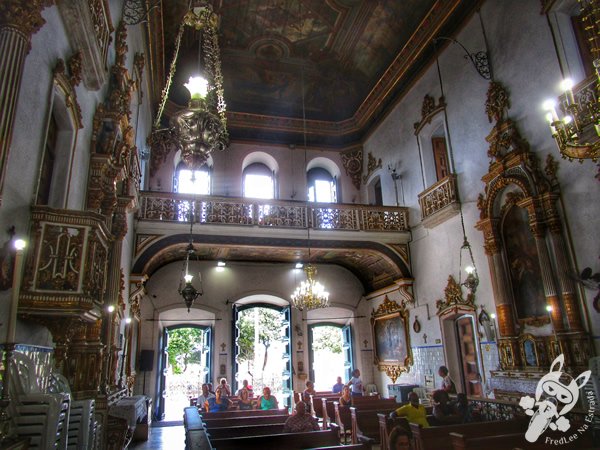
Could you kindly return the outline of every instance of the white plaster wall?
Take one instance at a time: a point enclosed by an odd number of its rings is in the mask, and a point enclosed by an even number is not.
[[[595,225],[599,209],[597,198],[599,185],[594,176],[597,169],[590,160],[580,164],[560,160],[557,148],[549,132],[541,106],[544,99],[557,96],[561,76],[546,18],[539,13],[539,3],[534,1],[489,0],[483,4],[482,12],[495,78],[508,89],[512,105],[508,113],[543,164],[547,154],[552,154],[560,162],[559,179],[562,191],[565,219],[577,258],[578,270],[590,265],[597,271],[600,248]],[[365,153],[371,151],[377,158],[381,157],[384,165],[398,163],[403,180],[406,202],[410,209],[412,231],[411,254],[417,304],[421,306],[428,304],[431,312],[435,313],[435,300],[442,298],[448,275],[458,276],[458,261],[462,234],[458,215],[432,229],[421,228],[417,196],[423,189],[417,144],[411,124],[420,120],[423,97],[428,94],[438,100],[441,93],[436,67],[433,63],[364,143]],[[479,76],[458,45],[449,44],[440,56],[439,61],[447,107],[448,130],[453,152],[464,216],[466,233],[472,247],[480,279],[476,303],[483,304],[488,312],[495,311],[486,255],[483,250],[483,235],[473,227],[480,217],[475,203],[484,186],[481,177],[488,169],[487,145],[485,138],[492,128],[484,112],[488,82]],[[483,50],[484,45],[479,19],[476,14],[455,37],[471,52]],[[391,177],[382,176],[384,203],[393,204],[393,183]],[[596,312],[591,312],[592,332],[598,342],[600,323]],[[594,292],[587,290],[585,302],[590,310]],[[439,326],[434,325],[426,334],[439,337]]]

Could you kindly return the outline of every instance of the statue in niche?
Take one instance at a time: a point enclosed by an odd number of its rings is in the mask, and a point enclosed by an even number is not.
[[[517,315],[519,319],[544,316],[547,314],[545,307],[546,303],[537,250],[534,237],[529,227],[527,210],[513,205],[507,212],[504,218],[502,230],[508,266]]]

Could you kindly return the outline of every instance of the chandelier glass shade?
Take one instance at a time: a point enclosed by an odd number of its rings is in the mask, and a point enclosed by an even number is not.
[[[580,160],[589,159],[596,161],[600,158],[600,0],[579,0],[581,12],[581,18],[586,34],[595,69],[595,75],[585,80],[575,88],[571,79],[562,80],[561,87],[565,93],[560,97],[558,107],[554,100],[545,101],[544,107],[552,135],[556,142],[562,157],[571,160],[576,159]]]
[[[469,242],[465,235],[463,238],[463,243],[460,250],[460,259],[459,263],[460,267],[459,276],[459,284],[465,287],[470,292],[474,294],[476,291],[479,283],[479,279],[472,254],[472,250]],[[467,274],[463,282],[462,280],[463,271]]]
[[[311,310],[321,308],[325,308],[329,306],[329,292],[327,292],[322,284],[315,280],[316,273],[317,271],[315,266],[311,264],[306,264],[304,268],[307,277],[307,281],[302,281],[291,296],[293,306],[299,310]]]

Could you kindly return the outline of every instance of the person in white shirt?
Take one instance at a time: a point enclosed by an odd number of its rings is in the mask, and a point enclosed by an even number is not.
[[[216,396],[215,395],[209,392],[208,385],[206,384],[202,384],[202,393],[198,396],[196,406],[203,410],[204,410],[204,406],[206,401],[210,398],[214,398]]]
[[[355,369],[352,373],[352,377],[347,384],[351,389],[351,396],[362,396],[365,389],[364,389],[362,381],[360,377],[360,373],[359,369]]]

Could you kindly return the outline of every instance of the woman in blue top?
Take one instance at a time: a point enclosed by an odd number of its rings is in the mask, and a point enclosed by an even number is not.
[[[257,402],[257,409],[265,410],[274,409],[278,409],[278,402],[275,397],[271,395],[271,391],[269,387],[264,387],[262,396],[260,396]]]
[[[208,398],[205,403],[205,408],[207,412],[219,412],[226,411],[229,407],[231,405],[231,401],[226,397],[222,395],[222,390],[219,386],[215,392],[215,397]]]

